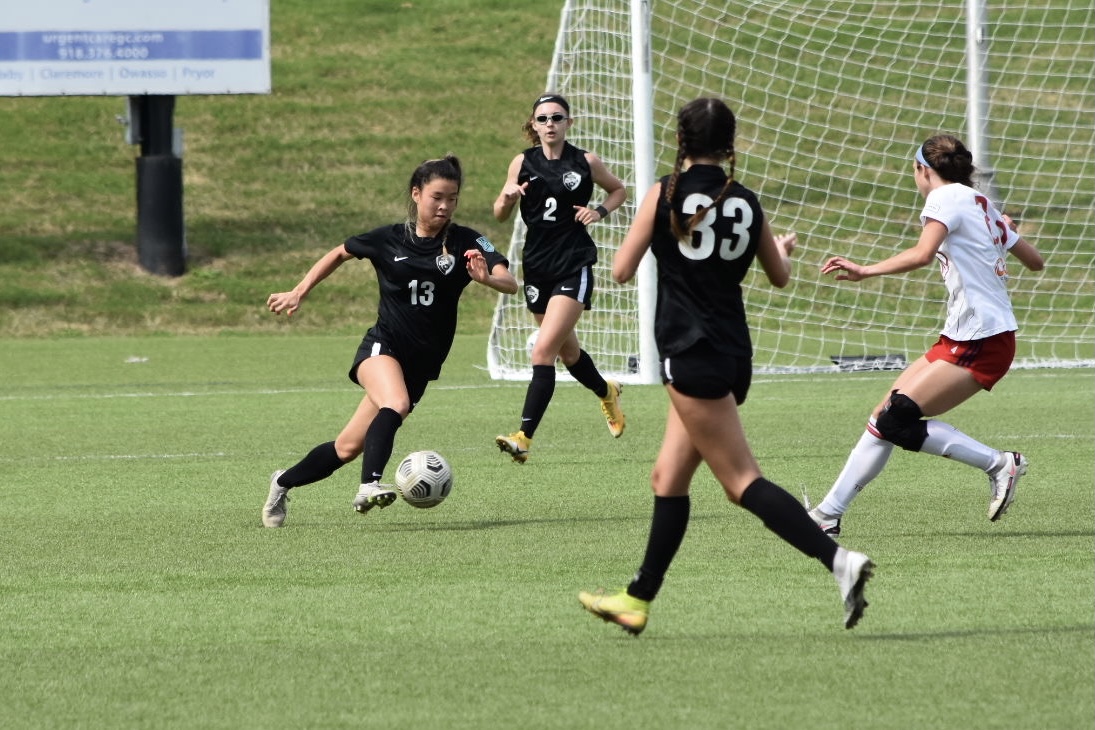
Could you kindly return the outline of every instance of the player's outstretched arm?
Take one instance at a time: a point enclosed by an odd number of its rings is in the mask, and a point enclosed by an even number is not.
[[[276,314],[285,313],[288,317],[298,310],[303,299],[318,283],[327,277],[343,263],[353,257],[341,244],[327,253],[313,265],[300,282],[290,291],[270,294],[267,301],[268,310]]]
[[[821,267],[821,274],[836,273],[835,279],[856,282],[872,277],[911,271],[926,266],[934,260],[937,252],[947,236],[947,228],[943,223],[929,218],[925,223],[916,245],[875,264],[861,265],[839,256],[829,258]]]

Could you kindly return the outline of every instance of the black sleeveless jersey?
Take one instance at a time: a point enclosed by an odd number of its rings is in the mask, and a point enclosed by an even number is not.
[[[359,259],[369,259],[374,268],[380,290],[378,317],[368,334],[387,344],[402,364],[435,379],[438,375],[451,347],[456,330],[459,299],[464,289],[472,280],[466,269],[465,251],[477,248],[483,253],[489,271],[499,263],[509,264],[486,237],[469,228],[450,222],[445,245],[447,255],[443,253],[441,239],[419,237],[404,223],[379,227],[369,232],[348,238],[343,245],[347,252]]]
[[[661,358],[671,357],[702,341],[720,353],[738,356],[752,356],[752,346],[743,303],[741,283],[755,257],[764,218],[762,209],[754,193],[735,181],[718,207],[708,212],[686,241],[678,241],[672,232],[668,205],[663,197],[671,177],[660,178],[662,194],[657,207],[651,249],[658,263],[655,338]],[[673,202],[681,227],[698,209],[711,205],[728,180],[724,170],[715,165],[694,165],[678,177]]]
[[[530,183],[520,203],[521,212],[527,231],[522,257],[523,274],[526,279],[541,280],[557,280],[597,261],[597,248],[585,226],[575,220],[574,206],[588,206],[594,186],[585,151],[565,142],[560,160],[548,160],[540,146],[524,150],[522,166],[518,176],[517,184]]]

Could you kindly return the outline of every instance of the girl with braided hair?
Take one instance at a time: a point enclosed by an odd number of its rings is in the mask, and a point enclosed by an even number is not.
[[[794,234],[774,236],[755,194],[734,178],[735,115],[720,99],[700,98],[685,105],[678,114],[678,152],[673,172],[657,181],[647,193],[613,262],[612,276],[619,284],[631,280],[648,249],[658,262],[655,337],[670,405],[663,440],[651,477],[655,501],[644,561],[628,587],[621,592],[581,592],[578,599],[588,611],[636,636],[645,628],[650,606],[685,535],[690,513],[690,482],[700,463],[705,461],[731,501],[758,516],[770,530],[833,573],[844,601],[844,627],[853,628],[865,609],[864,586],[874,567],[868,556],[842,548],[814,525],[805,508],[785,490],[763,477],[746,438],[738,410],[750,389],[752,348],[740,284],[755,257],[772,285],[781,288],[789,284],[791,269],[789,258],[797,240]]]
[[[270,294],[266,304],[273,314],[290,316],[300,308],[303,299],[322,281],[350,259],[369,259],[376,274],[380,292],[377,321],[365,334],[350,367],[348,377],[365,391],[358,407],[336,439],[316,446],[293,467],[273,472],[267,499],[261,512],[265,527],[281,527],[286,517],[289,490],[323,480],[362,454],[361,484],[351,506],[363,516],[375,507],[385,508],[397,498],[394,489],[379,482],[392,453],[396,432],[422,397],[429,382],[437,379],[455,337],[459,297],[472,280],[504,294],[516,294],[519,285],[508,269],[508,262],[483,235],[453,221],[462,181],[461,162],[453,155],[422,162],[414,171],[406,188],[410,199],[407,220],[352,236],[319,259],[292,290]]]

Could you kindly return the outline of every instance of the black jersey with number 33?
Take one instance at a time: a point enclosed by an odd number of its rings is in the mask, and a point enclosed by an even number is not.
[[[722,201],[695,226],[688,241],[678,241],[672,232],[668,205],[663,195],[670,180],[668,176],[662,178],[651,249],[658,263],[655,338],[662,359],[679,354],[698,342],[704,341],[720,353],[739,356],[752,356],[752,348],[740,285],[755,256],[764,219],[761,207],[754,193],[737,182],[733,183]],[[678,176],[673,199],[679,222],[682,228],[696,211],[713,203],[726,183],[727,177],[722,167],[711,165],[694,165]]]
[[[522,253],[522,265],[525,279],[557,280],[595,263],[597,259],[596,245],[584,225],[575,220],[575,206],[586,207],[590,200],[594,185],[585,151],[566,142],[559,159],[550,160],[545,157],[542,146],[524,150],[522,166],[518,176],[518,184],[529,183],[520,205],[521,215],[528,229]]]
[[[508,264],[506,258],[496,251],[488,239],[470,228],[450,223],[443,254],[441,239],[414,235],[405,224],[387,225],[347,239],[344,244],[346,251],[359,259],[369,259],[375,270],[380,290],[378,319],[368,333],[388,345],[405,367],[413,367],[432,379],[437,377],[451,347],[456,329],[459,299],[464,289],[472,280],[466,268],[465,251],[479,249],[485,258],[488,272],[499,263]]]

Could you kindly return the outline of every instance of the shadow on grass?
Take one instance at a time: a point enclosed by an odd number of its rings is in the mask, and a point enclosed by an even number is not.
[[[1078,634],[1089,635],[1095,632],[1095,626],[1091,625],[1078,624],[1070,626],[1050,627],[1021,627],[1003,628],[992,626],[959,630],[924,632],[886,633],[856,633],[857,638],[863,640],[886,641],[917,641],[947,639],[962,639],[981,636],[999,637],[1003,635],[1020,636],[1043,636],[1049,634]]]
[[[386,532],[453,531],[473,531],[536,525],[557,525],[581,523],[608,523],[615,524],[641,522],[649,523],[651,517],[647,514],[631,517],[612,516],[606,517],[587,516],[583,517],[551,517],[520,519],[477,520],[446,523],[431,522],[418,525],[404,524],[379,526],[378,529]],[[693,515],[689,522],[696,522],[719,518],[719,515]]]
[[[1028,531],[1006,532],[969,532],[893,533],[889,537],[916,538],[930,537],[990,539],[994,540],[1006,538],[1066,538],[1081,537],[1091,539],[1095,534],[1095,530],[1065,530],[1061,531]]]

